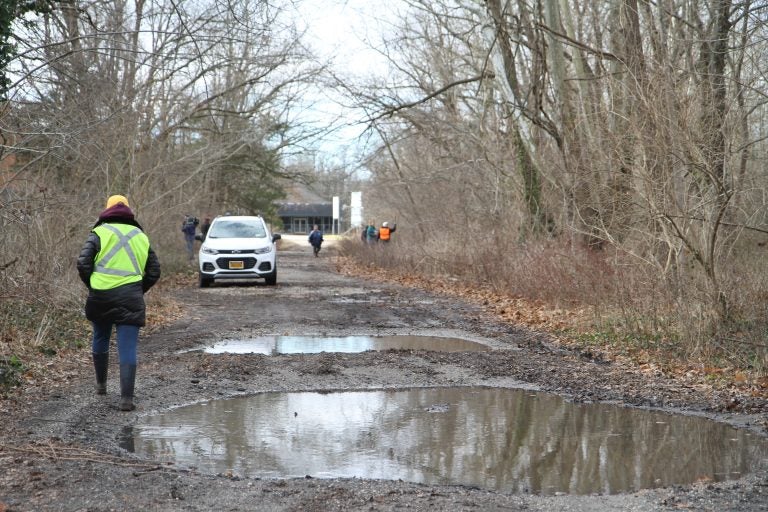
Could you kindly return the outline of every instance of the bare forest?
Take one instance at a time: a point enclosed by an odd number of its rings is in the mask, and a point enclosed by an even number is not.
[[[397,258],[380,258],[380,263],[437,274],[450,274],[504,293],[562,307],[586,306],[591,310],[595,343],[628,343],[698,361],[715,360],[764,372],[766,363],[767,304],[766,227],[765,22],[768,10],[761,2],[702,1],[612,2],[487,0],[483,2],[411,0],[412,15],[385,47],[394,71],[390,79],[356,90],[360,107],[366,109],[383,146],[367,160],[376,208],[371,218],[397,218],[401,227]]]
[[[344,179],[363,176],[366,222],[394,221],[399,227],[387,251],[364,251],[356,238],[347,245],[352,256],[392,270],[451,279],[563,310],[579,309],[589,322],[576,334],[584,343],[629,345],[761,376],[768,368],[768,175],[767,142],[768,7],[761,1],[703,0],[406,0],[392,7],[403,15],[374,45],[389,65],[377,75],[355,76],[316,56],[289,14],[296,1],[70,0],[4,1],[0,14],[3,101],[0,124],[0,356],[13,365],[32,347],[43,351],[82,342],[80,310],[85,293],[74,268],[75,257],[108,194],[127,195],[161,258],[165,278],[188,270],[178,227],[185,212],[270,212],[289,180],[317,180],[330,190],[345,190]],[[323,136],[323,127],[301,124],[294,115],[311,92],[327,89],[358,112],[370,148],[346,169],[297,170],[290,162]]]

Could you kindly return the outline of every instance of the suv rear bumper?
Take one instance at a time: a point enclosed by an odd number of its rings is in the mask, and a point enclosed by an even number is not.
[[[272,273],[270,272],[232,272],[218,271],[220,272],[212,273],[200,272],[201,275],[206,278],[212,280],[235,279],[263,279],[267,277]]]

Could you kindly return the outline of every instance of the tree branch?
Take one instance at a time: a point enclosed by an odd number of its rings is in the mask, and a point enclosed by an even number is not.
[[[718,224],[729,227],[741,228],[746,230],[758,232],[768,234],[768,230],[759,228],[752,226],[741,224],[735,223],[731,223],[719,221]],[[669,218],[677,218],[682,219],[693,220],[703,222],[712,222],[705,219],[698,217],[687,216],[679,215],[671,215],[665,214],[664,217]]]
[[[368,123],[373,123],[385,117],[390,117],[399,111],[408,109],[424,103],[457,86],[469,83],[480,81],[486,78],[493,78],[494,76],[491,72],[477,76],[463,79],[452,82],[418,100],[408,103],[397,105],[387,109],[379,114],[368,119]]]

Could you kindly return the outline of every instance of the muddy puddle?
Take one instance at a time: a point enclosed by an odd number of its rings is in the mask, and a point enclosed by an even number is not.
[[[396,335],[394,336],[354,336],[336,337],[314,336],[265,336],[247,339],[228,339],[212,345],[198,348],[193,350],[214,354],[232,353],[239,354],[265,354],[269,355],[286,354],[308,354],[324,352],[354,353],[395,349],[408,350],[427,350],[443,352],[483,351],[490,349],[483,344],[458,338]]]
[[[267,393],[190,405],[145,418],[125,433],[123,447],[140,455],[209,473],[256,478],[287,478],[311,476],[317,478],[350,477],[475,486],[506,492],[592,494],[607,494],[700,481],[720,481],[739,477],[768,464],[768,441],[744,431],[701,418],[596,404],[572,404],[552,395],[522,390],[475,388],[421,388],[393,391]]]

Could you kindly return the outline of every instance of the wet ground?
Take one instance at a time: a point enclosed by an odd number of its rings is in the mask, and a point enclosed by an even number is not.
[[[106,398],[93,394],[91,367],[84,363],[80,372],[54,389],[30,386],[18,400],[3,404],[3,420],[0,426],[0,510],[284,510],[288,511],[395,510],[550,510],[579,511],[722,510],[745,511],[768,510],[768,473],[763,464],[741,479],[716,482],[704,477],[695,483],[615,494],[537,494],[530,489],[500,490],[465,484],[416,483],[400,480],[305,476],[287,479],[244,475],[230,470],[191,468],[167,458],[130,453],[121,446],[126,430],[151,416],[182,406],[224,398],[247,397],[269,393],[388,392],[447,387],[508,388],[550,392],[575,404],[599,403],[708,418],[764,438],[768,409],[765,400],[681,384],[662,375],[642,373],[635,369],[559,349],[547,335],[496,322],[479,307],[423,292],[336,274],[328,250],[315,259],[303,245],[300,250],[281,250],[277,286],[220,286],[199,290],[193,280],[175,296],[183,306],[184,318],[166,329],[142,336],[136,397],[137,411],[118,412],[117,366],[113,362]],[[190,350],[225,340],[273,337],[423,336],[454,337],[486,344],[494,351],[436,352],[421,350],[385,350],[356,353],[262,354],[211,354]],[[275,415],[273,426],[288,419]]]

